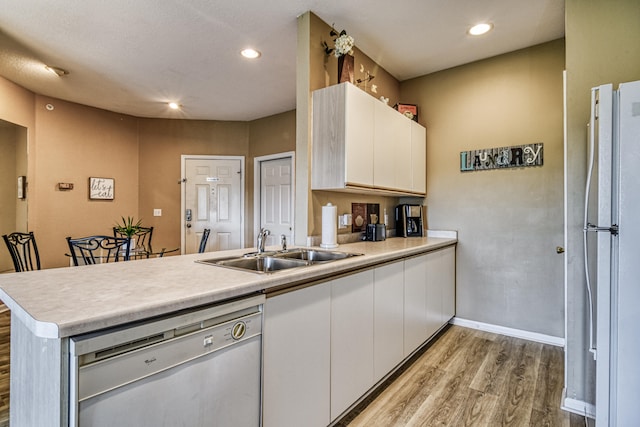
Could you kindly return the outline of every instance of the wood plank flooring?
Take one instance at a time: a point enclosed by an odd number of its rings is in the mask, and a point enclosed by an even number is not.
[[[418,355],[385,385],[347,415],[336,425],[341,427],[442,426],[516,426],[585,427],[585,418],[560,410],[563,381],[563,352],[562,348],[451,325],[427,350]]]

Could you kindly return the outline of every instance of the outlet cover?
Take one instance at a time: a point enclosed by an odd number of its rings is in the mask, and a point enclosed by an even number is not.
[[[160,217],[158,216],[162,216],[162,209],[154,209],[153,212],[153,216]]]

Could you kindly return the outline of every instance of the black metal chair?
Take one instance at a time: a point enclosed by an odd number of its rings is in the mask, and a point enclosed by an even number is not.
[[[40,259],[36,242],[33,232],[23,233],[19,232],[15,232],[8,235],[2,235],[3,239],[10,253],[14,266],[16,272],[21,272],[41,269]]]
[[[131,237],[132,241],[135,243],[134,250],[130,252],[130,259],[149,258],[153,252],[151,244],[153,233],[153,227],[139,227],[138,231]],[[118,231],[117,227],[113,227],[114,237],[123,238],[127,238],[126,234]]]
[[[201,239],[199,247],[198,253],[204,253],[205,251],[209,235],[211,230],[209,229],[204,229]]]
[[[130,257],[128,248],[130,240],[129,238],[123,238],[101,235],[93,236],[77,238],[66,237],[74,266],[123,261],[128,261]],[[82,259],[82,265],[78,262]]]

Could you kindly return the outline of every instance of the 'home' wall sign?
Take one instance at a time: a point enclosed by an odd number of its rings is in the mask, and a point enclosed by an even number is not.
[[[506,168],[536,166],[543,166],[543,143],[536,143],[524,145],[465,151],[460,153],[460,168],[461,172]]]

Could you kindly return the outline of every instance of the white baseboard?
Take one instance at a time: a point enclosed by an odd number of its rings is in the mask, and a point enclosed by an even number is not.
[[[450,320],[451,324],[480,330],[532,341],[561,347],[565,347],[565,339],[558,337],[506,327],[455,317]]]
[[[562,402],[561,409],[567,411],[583,416],[586,416],[590,418],[595,419],[596,413],[596,409],[595,405],[579,400],[566,397],[566,386],[563,390],[563,397]]]

